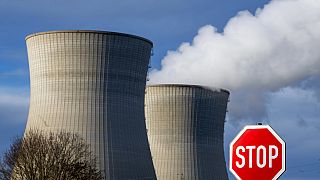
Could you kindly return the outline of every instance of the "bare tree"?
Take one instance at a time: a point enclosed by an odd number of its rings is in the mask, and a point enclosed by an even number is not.
[[[89,150],[89,146],[85,142],[80,136],[74,134],[63,132],[55,134],[53,133],[45,133],[37,131],[30,131],[22,138],[18,138],[14,140],[9,150],[5,152],[2,160],[0,163],[0,179],[7,180],[65,180],[98,180],[103,179],[100,171],[97,167],[95,158]]]

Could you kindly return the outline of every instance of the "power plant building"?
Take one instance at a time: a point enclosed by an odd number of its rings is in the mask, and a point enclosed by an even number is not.
[[[26,132],[32,129],[38,129],[48,132],[66,131],[80,134],[88,143],[99,161],[99,167],[104,173],[105,179],[125,180],[130,179],[156,179],[147,137],[144,112],[144,101],[146,77],[151,50],[153,45],[151,41],[137,36],[113,32],[76,30],[74,31],[55,31],[38,33],[27,36],[26,39],[30,71],[31,91],[30,106]]]
[[[187,180],[223,180],[228,179],[224,154],[223,143],[224,127],[227,104],[229,96],[229,92],[223,89],[211,90],[202,86],[187,85],[161,84],[159,85],[150,85],[146,87],[145,106],[146,123],[150,147],[157,178],[159,180],[178,180],[182,179]]]

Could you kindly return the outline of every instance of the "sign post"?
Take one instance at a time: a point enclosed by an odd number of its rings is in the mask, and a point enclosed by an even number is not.
[[[276,133],[269,125],[248,125],[238,134],[230,144],[230,148],[229,167],[230,171],[234,174],[237,179],[248,180],[254,179],[258,179],[273,180],[279,178],[285,170],[285,143]]]

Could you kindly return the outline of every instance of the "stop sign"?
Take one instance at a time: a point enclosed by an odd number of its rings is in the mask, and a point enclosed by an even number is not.
[[[270,126],[266,125],[248,125],[250,126],[245,126],[243,130],[238,134],[230,144],[230,153],[229,168],[231,172],[235,175],[237,179],[247,180],[256,179],[263,179],[267,180],[276,179],[285,171],[285,143],[276,133]]]

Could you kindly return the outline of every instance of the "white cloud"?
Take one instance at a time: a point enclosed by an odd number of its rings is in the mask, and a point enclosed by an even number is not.
[[[320,115],[320,103],[314,97],[312,90],[307,90],[296,87],[294,88],[284,88],[277,92],[270,95],[270,100],[267,105],[267,109],[269,110],[268,116],[269,122],[268,122],[277,133],[286,143],[286,157],[287,161],[286,166],[286,171],[280,179],[315,179],[319,176],[320,158],[319,150],[320,148],[319,138],[320,134],[320,123],[319,119]],[[236,135],[248,122],[241,121],[240,126],[234,126],[229,122],[226,123],[225,138],[225,146],[226,158],[228,161],[229,144]],[[234,177],[230,174],[231,179]]]
[[[319,150],[320,148],[319,138],[320,132],[320,123],[319,119],[320,115],[320,105],[318,100],[314,98],[314,94],[312,90],[308,90],[297,88],[283,88],[280,92],[272,94],[272,99],[268,106],[270,111],[269,116],[271,124],[278,133],[286,141],[287,157],[287,170],[284,176],[286,179],[290,179],[294,177],[300,177],[300,179],[311,179],[319,176],[320,158]]]
[[[27,55],[24,49],[23,50],[19,49],[20,50],[1,50],[0,53],[0,57],[2,61],[18,61],[25,60]]]
[[[2,124],[7,123],[17,123],[26,122],[28,112],[29,102],[29,94],[26,90],[22,89],[4,88],[0,87],[0,115],[1,119],[0,120]]]
[[[162,61],[162,66],[161,70],[153,70],[150,74],[150,83],[186,83],[225,88],[231,90],[231,102],[229,105],[230,119],[260,119],[266,117],[266,101],[269,93],[302,81],[308,77],[320,74],[320,3],[316,0],[273,0],[262,9],[258,9],[254,16],[247,11],[240,12],[228,22],[224,29],[223,33],[217,32],[216,28],[210,25],[200,28],[198,35],[194,38],[192,43],[182,43],[176,51],[170,51]]]
[[[27,69],[23,68],[18,68],[20,69],[15,69],[10,71],[4,72],[0,72],[0,78],[5,77],[20,76],[28,76],[29,74]]]

